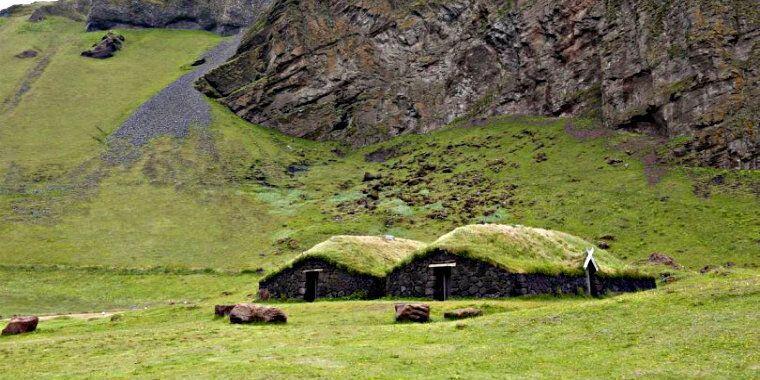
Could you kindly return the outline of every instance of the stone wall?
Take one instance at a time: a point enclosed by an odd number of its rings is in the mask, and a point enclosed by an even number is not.
[[[268,290],[272,298],[302,299],[306,291],[306,275],[303,271],[318,269],[322,269],[317,284],[317,298],[339,298],[343,297],[378,298],[384,294],[384,280],[373,276],[351,273],[336,267],[332,264],[319,259],[310,259],[298,263],[261,282],[259,288]]]
[[[450,297],[499,298],[527,295],[548,294],[584,294],[586,289],[586,276],[572,276],[560,275],[554,276],[539,274],[524,274],[512,273],[484,262],[450,254],[445,252],[438,252],[396,269],[388,276],[386,288],[387,295],[397,297],[432,297],[434,293],[435,278],[433,269],[428,266],[432,264],[455,262],[456,266],[451,268]],[[608,278],[597,276],[593,284],[596,288],[597,293],[635,291],[654,288],[656,285],[653,279]]]

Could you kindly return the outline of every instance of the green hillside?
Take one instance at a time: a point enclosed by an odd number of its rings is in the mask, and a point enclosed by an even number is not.
[[[83,32],[84,24],[54,17],[33,25],[20,16],[0,19],[0,315],[124,311],[117,320],[64,318],[43,322],[37,334],[0,339],[2,361],[0,379],[24,375],[123,376],[213,376],[250,369],[273,377],[332,376],[498,377],[503,374],[549,377],[569,370],[586,377],[750,377],[757,371],[759,338],[755,327],[760,257],[760,172],[677,167],[650,163],[658,144],[632,132],[600,132],[594,120],[501,116],[482,121],[461,120],[442,130],[424,135],[407,135],[359,149],[295,138],[241,120],[225,108],[212,103],[213,125],[194,128],[186,138],[162,137],[137,150],[133,160],[113,161],[107,138],[143,102],[188,71],[191,62],[222,39],[207,32],[168,30],[120,30],[126,37],[125,48],[112,59],[97,61],[78,56],[103,35]],[[459,226],[479,223],[516,224],[565,232],[594,243],[604,241],[616,262],[641,265],[653,251],[671,255],[684,269],[645,265],[651,273],[672,272],[679,281],[659,284],[659,290],[604,299],[558,298],[434,303],[434,324],[402,327],[392,324],[391,301],[284,304],[293,322],[281,327],[234,327],[209,318],[212,304],[251,299],[260,278],[314,245],[335,235],[389,235],[429,243]],[[488,316],[462,324],[440,321],[443,310],[473,304],[485,307]],[[37,58],[20,59],[13,56],[29,48],[41,52]],[[703,275],[697,272],[706,265],[717,269]],[[453,366],[452,355],[462,358],[462,366]]]

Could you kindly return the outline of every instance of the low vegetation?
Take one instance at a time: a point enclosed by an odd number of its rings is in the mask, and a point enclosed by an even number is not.
[[[583,265],[586,258],[586,250],[593,248],[593,244],[571,235],[562,232],[521,226],[485,224],[461,227],[443,236],[413,256],[416,257],[442,251],[488,262],[514,273],[575,274],[583,273]],[[601,249],[595,249],[594,257],[602,273],[611,275],[634,272],[633,270],[611,254]]]
[[[378,277],[383,277],[390,269],[415,251],[423,248],[425,244],[417,241],[392,237],[358,236],[339,236],[332,237],[308,250],[293,260],[288,266],[292,266],[301,261],[311,259],[320,259],[352,272],[367,274]]]

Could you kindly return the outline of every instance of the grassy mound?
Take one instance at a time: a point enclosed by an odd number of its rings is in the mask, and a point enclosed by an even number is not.
[[[488,262],[514,273],[579,274],[583,272],[582,266],[586,257],[585,250],[594,245],[578,237],[562,232],[516,225],[483,224],[460,227],[443,236],[413,256],[415,258],[443,251],[453,254]],[[634,271],[617,258],[604,250],[596,249],[594,257],[602,273],[609,275],[636,275]]]
[[[417,241],[405,239],[370,236],[335,236],[318,244],[293,260],[282,269],[291,267],[300,262],[310,259],[320,259],[352,272],[372,275],[378,277],[382,277],[392,267],[415,251],[424,247],[424,243]],[[278,272],[271,273],[262,280],[265,280]]]

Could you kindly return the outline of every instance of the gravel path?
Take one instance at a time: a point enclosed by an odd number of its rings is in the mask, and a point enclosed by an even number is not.
[[[147,143],[153,138],[164,135],[179,137],[187,136],[191,125],[208,126],[211,122],[211,110],[203,95],[193,87],[194,82],[212,69],[220,65],[233,56],[243,35],[239,34],[231,39],[223,42],[204,55],[206,62],[163,89],[156,95],[141,105],[119,129],[112,134],[111,138],[123,139],[135,146],[141,146]]]

